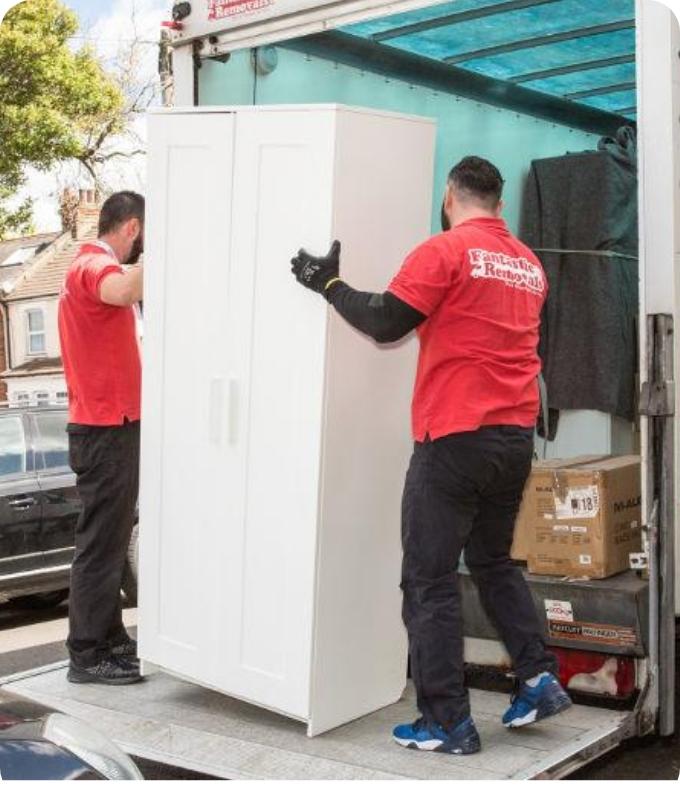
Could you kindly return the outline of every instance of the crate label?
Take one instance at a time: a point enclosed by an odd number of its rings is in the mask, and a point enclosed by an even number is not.
[[[570,530],[574,533],[587,533],[588,529],[586,526],[571,526]]]
[[[629,647],[638,645],[638,638],[634,628],[607,624],[572,621],[548,620],[548,633],[551,638],[601,644],[604,645]]]
[[[592,563],[592,558],[590,554],[580,554],[579,557],[579,563],[582,565],[591,565]]]
[[[594,518],[598,515],[600,508],[599,490],[595,484],[587,487],[571,488],[567,491],[563,500],[555,496],[555,507],[557,519],[585,518]]]
[[[547,620],[567,621],[572,622],[574,618],[572,606],[570,602],[566,601],[552,600],[546,599],[544,602]]]

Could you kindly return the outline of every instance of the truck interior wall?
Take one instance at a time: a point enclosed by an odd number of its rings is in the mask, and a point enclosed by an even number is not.
[[[267,75],[256,74],[252,66],[250,51],[235,52],[227,62],[204,61],[199,73],[199,105],[333,103],[369,107],[437,119],[437,139],[434,176],[432,232],[440,231],[439,211],[447,173],[451,166],[465,155],[474,154],[487,158],[498,165],[505,179],[505,216],[512,230],[517,231],[524,180],[533,159],[596,148],[599,136],[535,118],[384,76],[277,47],[278,65]]]

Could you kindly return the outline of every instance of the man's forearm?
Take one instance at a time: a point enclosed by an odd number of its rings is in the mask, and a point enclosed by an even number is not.
[[[128,268],[122,273],[116,273],[105,276],[99,288],[99,296],[102,302],[111,305],[124,307],[133,305],[141,300],[143,296],[143,267],[138,267]]]
[[[389,292],[378,294],[354,290],[342,281],[335,281],[326,292],[326,299],[348,323],[358,330],[374,339],[378,343],[394,342],[402,338],[423,322],[426,316]]]
[[[143,267],[135,267],[129,268],[128,273],[131,279],[131,283],[130,287],[133,303],[140,302],[143,298]]]

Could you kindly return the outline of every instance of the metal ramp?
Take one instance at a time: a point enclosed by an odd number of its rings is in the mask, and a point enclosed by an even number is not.
[[[415,705],[411,684],[400,702],[313,739],[308,738],[303,724],[158,672],[143,683],[124,687],[68,684],[64,662],[37,670],[4,678],[3,687],[21,696],[52,707],[86,721],[107,734],[132,755],[228,779],[430,779],[450,780],[521,779],[562,776],[615,746],[627,733],[632,714],[577,705],[554,720],[521,731],[508,731],[501,726],[499,719],[508,702],[506,695],[471,689],[473,714],[483,742],[483,752],[472,756],[457,757],[403,750],[390,740],[391,727],[414,717]]]

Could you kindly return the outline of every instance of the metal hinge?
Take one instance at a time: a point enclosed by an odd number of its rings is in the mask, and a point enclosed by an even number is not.
[[[639,409],[640,415],[650,417],[658,417],[673,416],[675,408],[675,385],[674,381],[667,381],[663,382],[647,382],[642,385],[640,394]]]

